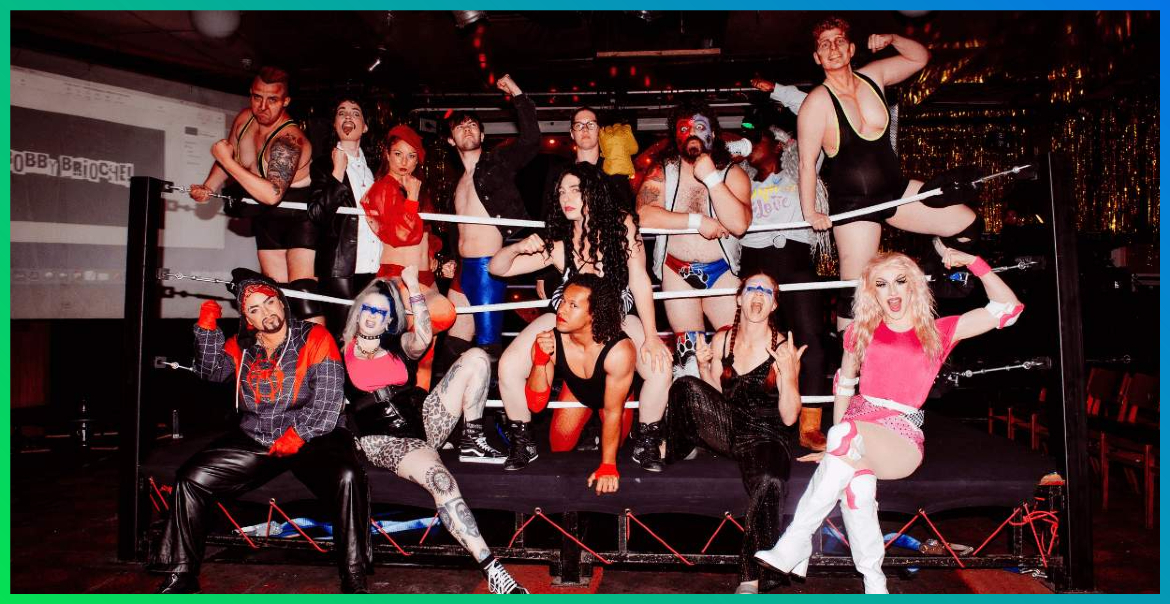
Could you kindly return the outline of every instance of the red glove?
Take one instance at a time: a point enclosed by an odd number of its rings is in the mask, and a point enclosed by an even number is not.
[[[537,342],[534,342],[532,352],[532,357],[534,366],[542,366],[548,363],[551,358],[551,356],[543,350]]]
[[[273,456],[280,457],[295,455],[305,443],[305,442],[297,433],[294,427],[290,426],[281,437],[277,439],[269,449],[268,454]]]
[[[615,464],[601,463],[595,471],[594,476],[599,479],[606,476],[620,477],[620,475]]]
[[[217,329],[217,321],[222,315],[222,309],[218,302],[214,300],[207,300],[201,306],[197,326],[203,329],[209,330],[213,330]]]

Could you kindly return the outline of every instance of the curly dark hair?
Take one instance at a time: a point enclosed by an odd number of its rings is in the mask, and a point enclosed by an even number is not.
[[[595,261],[599,251],[604,262],[605,277],[617,283],[627,283],[629,279],[628,262],[630,254],[626,217],[631,217],[636,231],[639,225],[638,215],[622,205],[612,189],[612,185],[604,172],[594,164],[583,162],[567,166],[556,179],[557,186],[549,192],[548,207],[557,209],[549,212],[544,236],[547,253],[551,254],[555,241],[562,241],[568,251],[573,252],[573,224],[559,209],[559,193],[560,183],[564,176],[571,174],[579,179],[583,205],[582,211],[586,214],[582,228],[583,236],[593,256],[585,261]]]
[[[661,156],[665,162],[675,162],[680,161],[678,147],[674,140],[677,125],[679,121],[689,118],[696,114],[701,114],[710,120],[714,137],[714,141],[710,154],[717,169],[722,170],[730,164],[731,156],[722,137],[722,131],[716,115],[709,105],[699,97],[688,97],[672,109],[668,117],[669,135],[671,142],[663,151]]]
[[[622,325],[623,320],[622,303],[619,289],[614,286],[615,281],[611,278],[603,278],[595,274],[587,273],[578,273],[565,282],[565,290],[572,286],[578,286],[590,290],[589,299],[590,313],[593,319],[592,336],[596,343],[607,343],[616,339],[623,334]]]

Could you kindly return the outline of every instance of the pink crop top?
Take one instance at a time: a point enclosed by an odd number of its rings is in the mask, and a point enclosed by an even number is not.
[[[363,391],[372,392],[389,385],[401,385],[406,383],[408,379],[406,367],[402,360],[394,354],[388,354],[372,359],[362,359],[357,357],[354,352],[355,342],[351,342],[345,349],[345,362],[348,375],[354,386]]]
[[[888,328],[883,321],[876,329],[861,365],[861,379],[858,392],[863,395],[890,400],[917,408],[923,406],[941,366],[956,344],[953,337],[960,317],[956,315],[936,319],[935,324],[938,329],[944,353],[937,359],[929,360],[914,330],[896,332]],[[852,324],[845,333],[845,349],[853,351],[855,344]]]

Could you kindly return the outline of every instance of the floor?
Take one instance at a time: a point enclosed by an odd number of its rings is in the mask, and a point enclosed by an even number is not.
[[[117,466],[113,451],[75,450],[60,445],[38,453],[14,453],[12,461],[12,542],[11,587],[13,593],[147,593],[157,585],[158,577],[144,573],[138,565],[119,562],[115,555]],[[1116,481],[1108,514],[1095,510],[1093,522],[1096,588],[1107,593],[1158,592],[1159,559],[1157,528],[1148,531],[1141,526],[1141,501],[1122,481]],[[553,586],[545,566],[509,563],[509,567],[522,585],[537,593],[729,593],[737,584],[734,572],[655,571],[599,567],[586,587]],[[319,563],[287,564],[236,564],[210,562],[203,567],[202,586],[209,593],[333,593],[338,586],[333,568]],[[891,593],[1048,593],[1052,586],[1029,575],[1001,570],[963,570],[923,569],[909,577],[889,571]],[[379,565],[369,584],[376,593],[484,593],[486,588],[479,572],[470,568],[426,568]],[[778,588],[775,593],[857,593],[862,589],[859,576],[839,571],[832,575],[814,574],[804,582]],[[985,519],[939,520],[939,526],[952,541],[973,540],[995,528],[998,521],[989,514]]]

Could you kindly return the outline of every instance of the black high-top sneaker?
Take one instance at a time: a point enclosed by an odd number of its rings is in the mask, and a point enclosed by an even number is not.
[[[494,556],[490,555],[480,562],[481,569],[487,581],[489,593],[494,594],[530,594],[527,589],[519,585],[502,564]]]
[[[508,428],[510,439],[510,447],[508,456],[504,464],[504,470],[512,471],[522,469],[538,458],[536,446],[532,433],[530,422],[512,421],[508,420]]]
[[[666,468],[662,460],[660,448],[662,441],[663,422],[661,421],[638,424],[638,431],[631,458],[645,470],[653,472],[662,472]]]
[[[496,449],[489,444],[484,432],[483,417],[477,420],[465,421],[459,447],[459,461],[468,463],[503,464],[507,458],[506,454]]]

